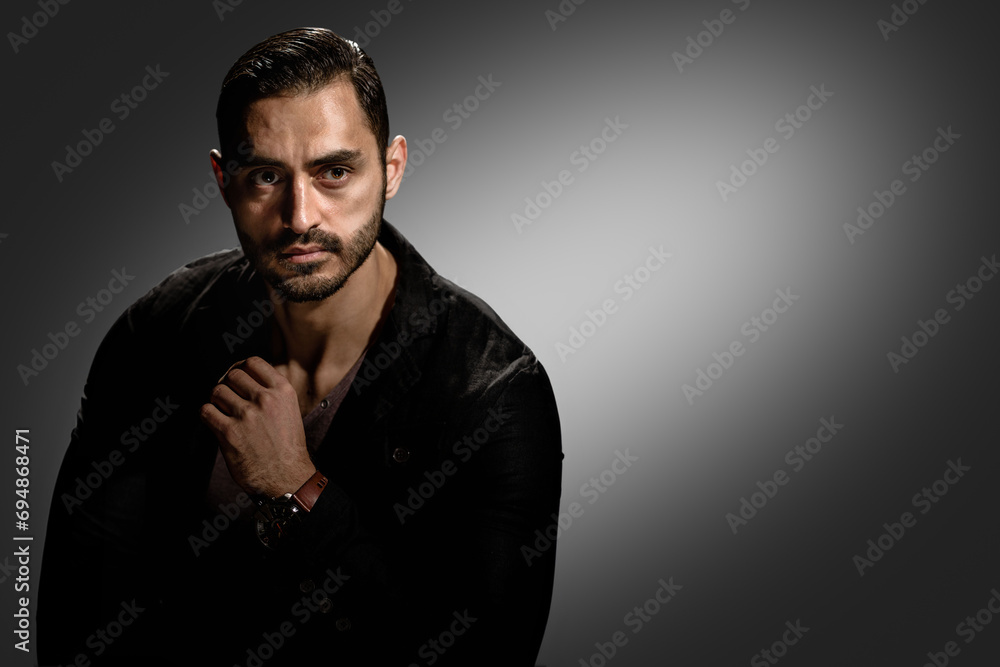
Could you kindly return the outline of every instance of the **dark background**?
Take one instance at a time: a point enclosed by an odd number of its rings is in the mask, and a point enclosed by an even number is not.
[[[564,510],[577,501],[585,510],[560,536],[555,593],[540,665],[603,664],[595,648],[621,629],[628,640],[607,664],[746,665],[798,620],[810,630],[779,662],[788,665],[923,665],[950,640],[961,648],[949,665],[991,665],[1000,651],[1000,618],[967,643],[956,627],[1000,587],[995,406],[1000,280],[989,281],[960,311],[946,297],[1000,250],[996,221],[996,8],[983,2],[898,2],[915,13],[886,39],[877,22],[891,19],[893,4],[771,1],[679,3],[589,0],[553,28],[545,13],[559,2],[458,3],[402,0],[399,14],[385,14],[388,2],[243,2],[220,15],[213,2],[73,2],[59,8],[16,52],[6,38],[3,135],[6,209],[0,227],[3,314],[2,430],[31,429],[31,521],[26,533],[13,528],[13,491],[3,491],[0,563],[14,551],[14,534],[32,535],[31,596],[35,595],[51,493],[95,347],[120,312],[172,270],[206,253],[238,243],[220,197],[186,220],[181,211],[211,181],[207,153],[216,146],[214,108],[223,75],[240,53],[270,34],[305,25],[326,26],[350,38],[378,15],[392,17],[367,44],[387,90],[392,134],[405,134],[413,150],[440,126],[448,137],[408,177],[385,213],[440,272],[485,298],[540,357],[553,380],[564,428]],[[790,479],[735,536],[725,518],[781,468]],[[33,665],[33,657],[13,650],[14,576],[0,572],[4,665]],[[724,202],[716,185],[770,136],[780,148]],[[843,227],[898,178],[907,190],[852,244]],[[860,577],[853,560],[908,510],[917,523]],[[895,373],[886,357],[941,307],[951,318]],[[737,339],[746,350],[692,405],[681,390]],[[72,320],[81,330],[27,385],[16,370]],[[107,116],[115,127],[72,172],[57,178],[52,166]],[[971,469],[924,515],[910,500],[958,459]],[[681,72],[672,57],[726,8],[736,18]],[[902,166],[949,127],[961,137],[914,183]],[[739,330],[787,288],[799,298],[756,342]],[[627,302],[614,285],[645,262],[652,245],[673,255]],[[814,436],[823,417],[844,427],[797,473],[785,453]],[[670,578],[683,588],[636,633],[625,617]],[[136,278],[90,321],[76,308],[123,268]],[[110,106],[156,66],[170,74],[123,120]],[[520,231],[511,219],[566,168],[574,180]],[[774,126],[806,101],[812,85],[834,93],[789,139]],[[457,129],[443,115],[490,75],[501,84]],[[615,118],[628,127],[581,173],[573,155]],[[609,297],[619,306],[574,354],[557,349]],[[602,493],[581,490],[626,449],[639,460]],[[37,2],[15,0],[0,12],[3,33],[24,31],[23,19],[41,11]],[[0,459],[0,488],[14,489],[13,446]],[[87,600],[66,600],[87,615]]]

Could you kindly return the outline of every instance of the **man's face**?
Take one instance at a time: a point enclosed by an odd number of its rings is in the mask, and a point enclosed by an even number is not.
[[[264,280],[288,299],[295,302],[322,300],[337,292],[355,270],[368,258],[376,241],[385,204],[386,178],[375,136],[367,126],[364,115],[350,82],[341,79],[307,95],[269,97],[249,106],[246,131],[253,151],[225,191],[244,252]]]

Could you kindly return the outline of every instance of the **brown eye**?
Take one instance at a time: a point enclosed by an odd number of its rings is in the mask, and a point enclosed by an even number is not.
[[[251,176],[251,181],[256,185],[263,186],[272,185],[279,181],[280,179],[276,171],[270,170],[261,170],[253,173]]]

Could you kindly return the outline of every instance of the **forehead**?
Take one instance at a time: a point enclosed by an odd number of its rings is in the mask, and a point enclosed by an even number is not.
[[[246,131],[257,153],[287,156],[298,154],[307,155],[334,149],[350,148],[367,151],[375,149],[376,140],[367,123],[366,117],[352,85],[345,78],[341,78],[309,93],[274,96],[255,101],[247,108]]]

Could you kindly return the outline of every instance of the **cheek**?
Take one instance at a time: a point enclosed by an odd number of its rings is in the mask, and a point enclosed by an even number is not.
[[[232,214],[238,225],[248,230],[262,229],[270,219],[280,217],[280,208],[277,198],[257,198],[241,197],[231,205]]]
[[[266,244],[284,229],[281,224],[268,224],[269,217],[259,204],[244,204],[232,207],[231,211],[235,227],[242,244],[249,242],[258,247]]]
[[[337,218],[343,219],[353,228],[357,228],[365,223],[379,204],[381,189],[381,183],[372,184],[366,180],[365,184],[360,183],[337,196],[331,197],[329,201],[328,218],[335,222]]]
[[[357,183],[346,198],[350,200],[352,209],[357,210],[367,210],[377,202],[380,183],[374,183],[371,179],[367,179],[362,183]]]

